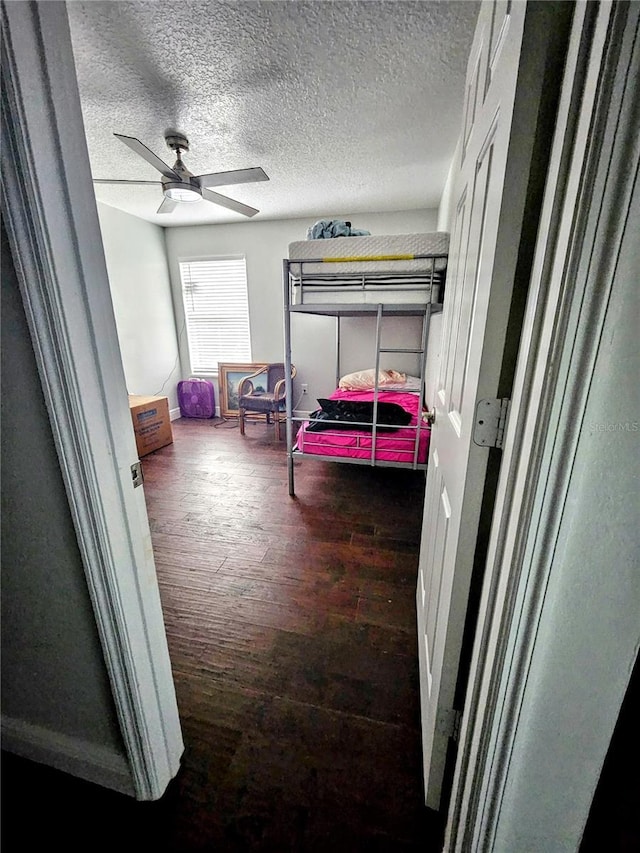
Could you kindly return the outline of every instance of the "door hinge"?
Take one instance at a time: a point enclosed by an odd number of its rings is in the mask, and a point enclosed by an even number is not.
[[[480,446],[502,448],[511,402],[509,398],[492,398],[478,400],[476,408],[473,436],[474,443]]]
[[[144,479],[143,474],[142,463],[139,461],[131,465],[131,470],[133,487],[135,488],[142,485]]]
[[[438,717],[438,723],[437,727],[439,732],[446,737],[452,738],[456,742],[458,741],[461,721],[461,711],[454,709],[448,709],[441,711]]]

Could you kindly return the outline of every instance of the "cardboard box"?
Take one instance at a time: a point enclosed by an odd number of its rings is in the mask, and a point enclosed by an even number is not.
[[[139,458],[173,442],[172,432],[167,397],[129,395],[129,402]]]

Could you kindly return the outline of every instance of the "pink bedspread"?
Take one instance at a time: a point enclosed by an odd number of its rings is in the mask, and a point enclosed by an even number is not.
[[[318,432],[307,432],[309,421],[305,421],[298,431],[295,449],[308,454],[365,459],[372,459],[372,432],[358,430],[326,430]],[[395,391],[379,391],[378,401],[396,403],[412,414],[411,424],[394,432],[377,432],[375,460],[391,462],[413,463],[414,455],[419,395]],[[373,391],[362,391],[358,392],[337,390],[330,395],[330,399],[362,401],[372,401],[374,397]],[[420,432],[418,462],[423,464],[427,462],[430,433],[429,425],[423,423]]]

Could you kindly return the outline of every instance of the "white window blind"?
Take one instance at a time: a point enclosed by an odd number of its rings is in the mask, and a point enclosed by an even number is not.
[[[180,262],[180,270],[185,318],[192,373],[217,373],[218,362],[251,362],[251,355],[245,258],[231,258],[216,258]]]

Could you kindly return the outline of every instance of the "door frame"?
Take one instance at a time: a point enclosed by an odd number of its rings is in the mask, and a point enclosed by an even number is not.
[[[176,772],[183,747],[150,544],[143,489],[132,490],[129,464],[137,459],[131,426],[84,134],[70,38],[63,3],[25,3],[2,4],[3,76],[2,107],[2,203],[47,405],[136,790],[138,799],[156,799]],[[481,827],[482,812],[504,784],[504,768],[495,746],[506,743],[505,714],[498,720],[498,710],[517,711],[520,691],[498,698],[498,688],[507,668],[506,654],[518,613],[526,630],[511,650],[510,664],[526,665],[533,652],[531,632],[539,603],[532,580],[515,571],[494,573],[485,586],[462,727],[447,835],[447,849],[461,849],[466,825],[472,835]],[[542,507],[531,507],[543,454],[529,445],[531,412],[512,415],[506,434],[504,491],[500,493],[490,555],[504,563],[511,552],[522,562],[522,547],[534,519],[543,519]],[[542,305],[569,300],[567,277],[562,275],[562,293],[550,293],[551,267],[562,270],[575,249],[576,231],[560,215],[563,201],[582,188],[582,175],[557,175],[559,195],[546,204],[548,253],[537,270]],[[537,312],[527,314],[529,357],[519,364],[515,388],[531,392],[535,366],[567,340]],[[610,4],[602,4],[592,47],[592,65],[606,45],[599,41],[604,17],[613,13]],[[488,703],[472,718],[469,708],[473,696],[487,695]],[[559,386],[558,376],[544,391],[549,408]],[[588,145],[589,121],[576,133],[576,143]],[[575,372],[568,378],[574,389],[582,381]],[[577,3],[579,14],[592,4]],[[562,472],[557,465],[558,486],[562,486]],[[548,566],[540,564],[539,582]]]
[[[529,672],[536,648],[538,625],[546,602],[545,595],[577,447],[615,266],[602,260],[623,240],[624,216],[615,211],[630,199],[634,176],[628,173],[629,137],[633,138],[634,111],[612,102],[613,78],[621,59],[629,59],[634,44],[630,37],[625,38],[626,4],[576,3],[536,250],[507,428],[478,620],[461,728],[445,836],[445,851],[493,850],[504,790],[508,787],[512,752]],[[596,247],[585,241],[588,220],[596,206],[593,192],[604,171],[608,178],[608,191],[598,212],[606,226],[607,240]],[[587,253],[608,272],[606,278],[580,277],[579,266]],[[614,725],[624,696],[612,690],[609,709]],[[577,806],[586,824],[591,800],[585,797]],[[629,641],[619,643],[626,664]],[[598,744],[603,762],[609,741]],[[590,625],[596,646],[598,625]],[[549,714],[553,716],[553,697],[549,697]],[[598,777],[586,783],[594,791]]]
[[[138,460],[116,330],[87,149],[65,3],[2,2],[2,208],[52,431],[82,558],[135,793],[138,800],[159,799],[179,768],[183,744],[158,588],[143,488],[133,488],[131,465]],[[57,764],[82,777],[81,763],[68,756]],[[100,782],[101,768],[95,767],[91,778]]]

